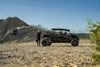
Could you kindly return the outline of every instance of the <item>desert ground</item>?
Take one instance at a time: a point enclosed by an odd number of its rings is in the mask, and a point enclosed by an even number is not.
[[[71,44],[67,43],[54,43],[50,46],[45,47],[41,45],[39,48],[34,41],[32,42],[26,42],[18,43],[12,42],[8,42],[1,44],[0,45],[0,67],[96,67],[92,65],[93,60],[91,56],[93,52],[93,48],[90,48],[94,45],[90,43],[89,40],[80,40],[80,42],[79,46],[75,47],[71,46]]]

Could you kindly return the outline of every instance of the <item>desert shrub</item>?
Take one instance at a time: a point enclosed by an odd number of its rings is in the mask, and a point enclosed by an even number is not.
[[[99,51],[100,51],[100,45],[96,45],[96,50]]]
[[[92,23],[94,22],[90,19],[88,19],[88,29],[90,33],[90,40],[91,42],[96,44],[96,48],[94,48],[98,51],[100,51],[100,22]],[[100,63],[100,53],[98,54],[94,53],[92,56],[96,63]]]
[[[38,29],[42,31],[44,31],[48,30],[46,27],[40,24],[38,25],[30,25],[34,30],[38,30]]]
[[[100,54],[93,53],[93,55],[92,56],[95,62],[93,63],[100,64]]]
[[[90,36],[89,34],[90,38],[90,40],[91,42],[96,44],[99,45],[100,45],[100,22],[98,22],[94,23],[91,19],[88,19],[88,29],[90,33],[89,32]]]

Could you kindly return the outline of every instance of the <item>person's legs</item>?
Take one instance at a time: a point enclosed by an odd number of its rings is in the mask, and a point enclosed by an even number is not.
[[[37,47],[39,44],[39,40],[37,38]]]
[[[38,40],[37,42],[37,47],[38,45]]]
[[[38,46],[40,46],[40,39],[38,42]]]
[[[37,40],[37,46],[40,46],[40,40]]]
[[[40,46],[40,39],[37,39],[37,46]]]

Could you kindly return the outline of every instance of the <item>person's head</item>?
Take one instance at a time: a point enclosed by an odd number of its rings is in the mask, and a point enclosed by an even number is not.
[[[40,30],[36,31],[39,32],[40,32]]]
[[[36,32],[41,33],[41,31],[39,30]]]

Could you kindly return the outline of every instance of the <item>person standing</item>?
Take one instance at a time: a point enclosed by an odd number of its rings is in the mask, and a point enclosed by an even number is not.
[[[38,30],[37,35],[37,40],[36,38],[37,46],[40,46],[41,36],[41,32],[42,31]]]

